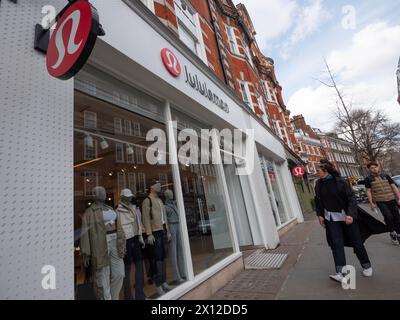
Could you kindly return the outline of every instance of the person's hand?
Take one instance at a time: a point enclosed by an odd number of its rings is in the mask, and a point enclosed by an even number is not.
[[[172,236],[170,232],[168,232],[167,235],[167,241],[170,242],[171,242],[172,238]]]
[[[154,245],[155,241],[155,239],[153,235],[151,235],[153,234],[149,235],[147,239],[147,243],[150,245]]]
[[[318,218],[319,220],[320,225],[324,228],[325,228],[325,221],[324,217],[319,216]]]
[[[377,208],[377,207],[376,203],[370,203],[371,209],[373,209],[373,210]]]
[[[347,225],[351,225],[354,221],[353,217],[349,216],[346,216],[346,220],[345,221]]]
[[[138,241],[139,239],[139,243],[140,243],[142,248],[145,248],[145,242],[142,235],[140,235]]]

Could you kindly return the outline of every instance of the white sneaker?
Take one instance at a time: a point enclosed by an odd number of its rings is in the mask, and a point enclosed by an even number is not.
[[[373,269],[371,268],[367,268],[369,269],[363,269],[363,276],[368,277],[372,277],[373,275]]]
[[[157,293],[160,297],[161,296],[165,294],[165,292],[161,286],[157,287],[156,286]]]
[[[342,282],[344,278],[345,277],[341,274],[343,273],[338,273],[335,275],[330,275],[330,279],[334,280],[334,281],[342,283]]]
[[[170,291],[171,289],[166,282],[162,284],[162,289],[166,292]]]
[[[393,245],[398,245],[399,243],[398,236],[396,232],[394,232],[390,234],[390,237]]]

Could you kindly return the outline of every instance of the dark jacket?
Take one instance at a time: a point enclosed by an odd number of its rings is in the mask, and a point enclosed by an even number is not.
[[[382,234],[384,233],[388,233],[389,231],[386,225],[381,222],[377,220],[364,210],[360,207],[357,207],[358,212],[357,216],[358,218],[352,222],[357,224],[359,228],[363,243],[369,238],[374,235]],[[347,237],[345,232],[344,234],[344,245],[347,247],[353,247],[353,245]],[[331,240],[327,234],[327,240],[330,247],[331,245]]]
[[[343,201],[343,206],[346,214],[353,217],[355,223],[358,225],[363,242],[373,235],[375,235],[389,232],[387,226],[374,218],[364,210],[358,206],[354,193],[346,181],[340,177],[334,177],[337,189],[332,192],[338,192]],[[323,181],[318,180],[315,187],[316,195],[315,199],[316,203],[317,216],[324,216],[324,200],[321,196],[321,189]],[[344,233],[344,243],[346,247],[354,247],[350,240],[346,238],[346,233]],[[327,241],[330,247],[332,242],[327,232]]]
[[[343,178],[337,176],[333,176],[334,186],[332,189],[332,193],[336,193],[335,195],[339,200],[341,209],[343,209],[346,213],[346,215],[356,218],[358,214],[357,207],[357,201],[353,191],[348,184]],[[321,178],[316,182],[315,191],[316,195],[315,200],[317,216],[321,216],[324,217],[327,202],[332,200],[327,197],[323,197],[321,190],[325,182]]]

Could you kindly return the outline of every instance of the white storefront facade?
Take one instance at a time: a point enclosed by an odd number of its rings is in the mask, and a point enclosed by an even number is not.
[[[161,22],[133,0],[90,0],[97,9],[106,35],[97,39],[96,46],[87,64],[73,80],[64,81],[53,78],[47,73],[45,56],[33,49],[33,29],[43,16],[42,10],[48,0],[20,0],[17,4],[7,1],[0,3],[0,104],[1,112],[0,139],[0,189],[3,200],[3,214],[0,226],[1,255],[0,264],[0,299],[76,299],[76,286],[83,281],[79,257],[79,240],[80,218],[92,201],[92,188],[101,185],[107,190],[107,204],[116,207],[121,189],[129,188],[141,199],[145,198],[151,179],[156,178],[162,182],[163,189],[173,189],[179,213],[186,281],[164,295],[159,299],[202,298],[215,292],[216,288],[209,284],[205,294],[190,294],[211,279],[223,285],[215,276],[233,265],[232,273],[243,268],[242,248],[259,246],[274,250],[279,244],[278,230],[291,223],[304,221],[288,167],[284,148],[265,123],[251,114],[242,102],[219,81],[204,63],[183,44],[178,42]],[[191,165],[174,164],[149,166],[144,158],[148,145],[145,138],[148,130],[156,128],[166,131],[170,150],[178,150],[180,143],[176,138],[171,120],[177,121],[179,129],[254,129],[254,170],[249,176],[237,176],[235,164]],[[182,74],[176,78],[169,73],[161,59],[162,49],[171,49],[182,67]],[[44,288],[42,283],[49,266],[55,268],[56,288]],[[211,99],[187,81],[190,77],[205,85],[217,100]],[[146,293],[152,298],[155,289],[146,283]],[[57,11],[66,5],[66,1],[56,0]],[[169,152],[169,158],[178,159],[178,152]]]

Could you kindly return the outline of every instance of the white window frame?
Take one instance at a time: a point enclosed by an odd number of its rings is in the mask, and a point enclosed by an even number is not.
[[[133,150],[133,153],[132,154],[128,154],[128,152],[126,152],[126,162],[131,164],[135,164],[135,148],[132,146],[131,146]],[[127,147],[129,147],[128,145]]]
[[[127,136],[132,136],[132,132],[133,132],[132,128],[132,124],[130,120],[126,120],[125,118],[124,123],[124,134]]]
[[[84,128],[89,129],[96,129],[97,127],[97,113],[92,111],[84,111]],[[89,119],[92,115],[93,119]],[[90,124],[88,123],[93,123],[93,126],[92,124],[88,125]]]
[[[206,51],[203,36],[200,20],[200,16],[188,2],[186,2],[187,9],[183,10],[180,3],[174,0],[175,9],[175,13],[177,18],[178,26],[178,32],[179,36],[182,41],[182,32],[184,32],[188,35],[193,38],[195,50],[195,54],[201,58],[204,63],[208,65],[208,63]],[[191,15],[191,17],[187,15]]]
[[[274,101],[271,94],[269,86],[269,82],[267,80],[263,80],[263,82],[265,86],[267,97],[268,102],[272,102],[273,103]]]
[[[86,139],[84,139],[84,159],[85,161],[97,159],[98,157],[98,141],[94,139],[93,140],[93,147],[89,147],[87,144]],[[88,153],[89,149],[93,149],[93,150],[89,152],[93,152],[93,157],[88,156]]]
[[[120,118],[114,118],[114,133],[117,134],[123,134],[122,121],[122,119]]]
[[[93,188],[98,186],[98,172],[94,171],[85,171],[84,174],[84,193],[85,197],[90,197],[94,196],[93,192]],[[95,177],[95,182],[94,187],[89,187],[88,184],[92,182],[87,182],[87,179],[93,179],[91,178]]]
[[[239,49],[236,37],[234,30],[234,27],[227,25],[226,27],[226,31],[231,52],[238,55],[239,53]]]
[[[127,184],[126,183],[126,176],[125,172],[118,172],[117,175],[117,181],[118,195],[120,194],[122,190],[126,188]]]
[[[251,53],[250,48],[247,44],[243,38],[242,37],[242,42],[244,51],[247,58],[251,66],[254,68],[254,63],[253,65],[252,57]]]
[[[141,172],[140,171],[137,175],[138,181],[137,179],[138,185],[138,192],[141,192],[146,193],[146,177],[145,173]]]
[[[136,137],[141,137],[141,124],[138,122],[133,122],[133,135]]]
[[[122,143],[116,143],[115,146],[116,158],[116,162],[119,163],[123,163],[125,162],[124,157],[124,144]],[[121,157],[118,156],[119,152],[120,149],[121,153]]]
[[[130,190],[131,190],[134,195],[136,195],[137,191],[136,182],[136,173],[132,172],[129,172],[127,175],[127,185]]]
[[[136,147],[135,150],[137,162],[137,164],[144,164],[144,161],[143,148],[139,147]]]
[[[239,81],[239,84],[242,95],[243,102],[254,112],[254,106],[252,100],[251,94],[248,83],[244,81]],[[248,101],[245,100],[245,96],[248,100]]]
[[[263,113],[262,116],[263,121],[269,126],[268,116],[263,99],[262,95],[259,95],[258,98],[257,97],[259,107]]]

